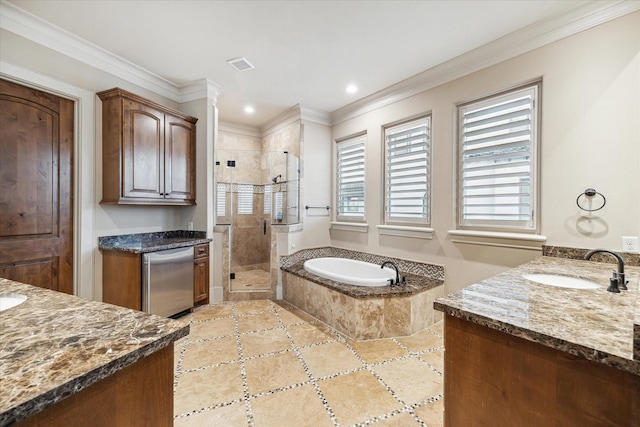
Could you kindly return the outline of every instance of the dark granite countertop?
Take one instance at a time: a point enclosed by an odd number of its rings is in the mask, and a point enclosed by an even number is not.
[[[206,232],[202,231],[191,231],[178,230],[164,232],[144,233],[99,237],[99,250],[104,251],[127,252],[138,254],[191,246],[210,242],[212,239],[206,237]]]
[[[28,296],[24,303],[0,313],[0,426],[9,425],[26,418],[95,383],[186,336],[189,332],[189,325],[182,322],[99,302],[93,301],[0,278],[0,293],[16,293]]]
[[[446,314],[472,322],[625,371],[640,375],[640,359],[638,349],[640,341],[640,299],[638,293],[640,267],[626,267],[628,290],[617,294],[606,291],[614,264],[543,256],[535,260],[467,287],[436,301],[433,306]],[[591,290],[568,289],[539,284],[522,278],[523,273],[538,273],[555,274],[583,278],[603,285],[599,288]]]

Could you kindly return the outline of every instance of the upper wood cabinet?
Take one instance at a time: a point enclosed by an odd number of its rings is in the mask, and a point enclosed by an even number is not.
[[[103,104],[103,193],[101,204],[195,205],[195,135],[197,119],[158,104],[118,88],[97,93]]]

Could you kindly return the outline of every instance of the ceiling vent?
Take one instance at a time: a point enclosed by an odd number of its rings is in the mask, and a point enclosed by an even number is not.
[[[227,61],[232,67],[241,72],[253,69],[254,68],[256,68],[244,58],[240,56],[240,58],[231,59]]]

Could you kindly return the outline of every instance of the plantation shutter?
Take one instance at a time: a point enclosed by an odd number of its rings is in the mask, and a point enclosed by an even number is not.
[[[364,220],[365,206],[365,145],[366,135],[361,135],[337,143],[337,215],[338,219],[355,220]]]
[[[237,207],[237,214],[253,214],[253,200],[254,186],[250,184],[237,184],[237,199],[238,200]]]
[[[385,129],[386,151],[385,221],[389,223],[398,222],[412,222],[429,223],[429,183],[430,173],[429,169],[430,159],[430,117],[425,117],[408,123]]]
[[[460,109],[461,139],[460,188],[460,225],[475,226],[492,226],[512,228],[533,229],[534,198],[532,193],[535,168],[534,164],[536,145],[536,119],[535,102],[537,91],[536,86],[465,106]]]
[[[266,214],[271,214],[271,204],[272,186],[268,184],[269,185],[264,185],[264,206],[263,213]]]

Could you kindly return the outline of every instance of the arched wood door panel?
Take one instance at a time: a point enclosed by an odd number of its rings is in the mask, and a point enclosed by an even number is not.
[[[0,79],[0,276],[33,285],[73,294],[73,149],[74,105],[72,101],[14,83]]]

